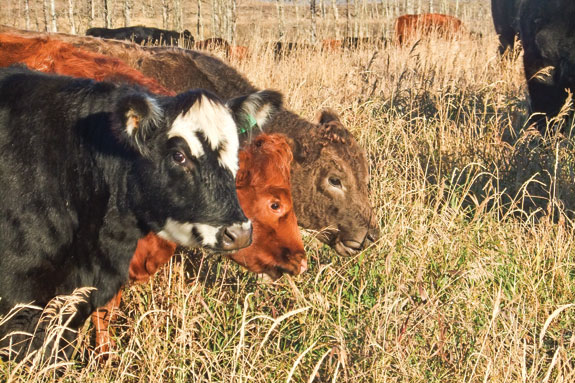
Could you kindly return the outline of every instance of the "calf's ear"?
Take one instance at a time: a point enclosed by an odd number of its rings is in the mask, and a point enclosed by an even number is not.
[[[144,156],[149,156],[149,151],[147,147],[146,142],[152,135],[161,120],[161,110],[155,99],[144,93],[134,93],[119,100],[116,106],[115,119],[117,122],[115,132],[118,137],[123,143],[136,150]]]
[[[257,126],[261,129],[266,122],[283,106],[283,96],[278,92],[271,90],[263,90],[244,96],[229,100],[226,104],[231,111],[238,127],[239,133],[245,133],[251,130]]]
[[[315,122],[318,124],[325,124],[331,122],[336,122],[341,123],[341,122],[337,113],[337,112],[332,109],[328,108],[326,108],[321,110],[316,114],[315,118]]]

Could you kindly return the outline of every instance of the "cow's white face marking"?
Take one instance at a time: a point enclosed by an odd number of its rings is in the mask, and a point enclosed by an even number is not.
[[[156,234],[165,239],[187,247],[200,247],[205,246],[212,247],[216,247],[218,243],[218,233],[222,230],[223,226],[214,226],[198,223],[184,223],[168,218],[164,227],[161,231]],[[239,226],[245,230],[249,230],[251,226],[251,221],[233,224],[233,226]]]
[[[204,224],[196,224],[195,227],[197,231],[201,236],[203,245],[214,246],[217,244],[217,234],[222,227],[215,227],[210,225]]]
[[[181,137],[186,141],[190,149],[192,155],[198,158],[205,154],[202,144],[196,133],[202,133],[206,139],[211,149],[218,152],[218,159],[221,166],[230,170],[235,177],[238,167],[238,157],[239,143],[236,125],[228,108],[221,104],[217,103],[202,95],[200,99],[194,103],[190,109],[185,113],[178,115],[168,133],[168,137]]]
[[[218,241],[217,234],[221,230],[222,226],[214,226],[198,223],[182,223],[168,218],[163,230],[158,233],[159,236],[170,241],[189,247],[196,247],[203,246],[216,247]]]
[[[170,219],[168,219],[164,227],[161,231],[157,233],[160,237],[184,246],[191,247],[196,247],[200,245],[195,237],[192,233],[193,228],[195,224],[189,223],[183,223]]]

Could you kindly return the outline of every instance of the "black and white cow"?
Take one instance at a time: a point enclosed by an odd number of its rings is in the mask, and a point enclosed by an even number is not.
[[[571,0],[522,0],[519,13],[520,33],[524,51],[524,67],[529,93],[532,112],[543,113],[548,117],[557,116],[567,98],[567,90],[575,94],[575,1]],[[543,130],[544,124],[540,123],[540,129]]]
[[[238,138],[234,119],[247,111],[261,124],[281,105],[281,96],[272,91],[262,91],[229,102],[227,107],[215,96],[203,90],[192,90],[173,97],[156,97],[137,88],[44,74],[12,67],[0,71],[0,316],[19,303],[32,303],[41,307],[57,295],[70,293],[78,287],[94,287],[86,303],[80,304],[69,325],[72,329],[80,327],[94,309],[105,305],[128,279],[128,267],[138,240],[151,230],[165,238],[186,246],[202,246],[216,250],[233,250],[250,245],[251,225],[240,208],[235,189],[235,175],[238,168]],[[10,342],[23,342],[13,350],[17,358],[25,354],[24,347],[39,348],[43,340],[43,326],[39,326],[36,337],[31,341],[21,336],[4,337],[12,331],[33,332],[38,322],[38,310],[22,310],[0,327],[0,346],[6,346]],[[75,339],[71,331],[66,337]]]
[[[86,32],[86,36],[91,36],[110,39],[124,40],[133,41],[138,44],[151,43],[166,45],[177,45],[180,39],[187,43],[190,47],[194,44],[194,39],[190,31],[186,29],[182,32],[161,29],[152,27],[138,26],[131,27],[125,27],[113,29],[107,28],[89,28]]]

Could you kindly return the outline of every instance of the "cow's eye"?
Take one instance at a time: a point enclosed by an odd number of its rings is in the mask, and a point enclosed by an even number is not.
[[[280,204],[277,202],[273,202],[272,204],[271,202],[270,208],[273,210],[278,210],[280,208]]]
[[[172,154],[172,158],[177,164],[182,165],[186,163],[186,159],[185,155],[181,152],[177,151],[179,152],[175,152]]]
[[[342,185],[341,180],[337,177],[331,176],[333,177],[329,177],[328,181],[331,186],[342,189]]]

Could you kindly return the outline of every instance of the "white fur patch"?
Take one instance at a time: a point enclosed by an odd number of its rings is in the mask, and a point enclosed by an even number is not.
[[[275,109],[271,104],[267,103],[261,99],[259,91],[248,96],[242,105],[242,110],[249,115],[253,116],[257,123],[258,127],[262,127],[268,120],[270,116],[275,110]]]
[[[265,104],[257,113],[255,113],[254,117],[257,122],[259,127],[263,126],[268,119],[274,108],[269,104]]]
[[[217,243],[217,234],[221,227],[215,227],[210,225],[202,224],[195,224],[196,229],[202,238],[202,245],[215,246]]]
[[[181,223],[169,218],[168,219],[163,229],[157,233],[160,237],[184,246],[193,247],[197,247],[201,245],[197,241],[192,232],[194,224],[190,223]]]
[[[214,247],[218,244],[217,235],[221,228],[205,224],[197,223],[182,223],[168,218],[168,219],[162,231],[158,232],[158,235],[163,238],[188,247],[192,247],[209,246]],[[202,237],[197,239],[194,234],[194,229]]]
[[[235,177],[238,169],[238,157],[239,143],[236,125],[229,110],[223,105],[212,101],[204,96],[200,99],[187,112],[179,115],[175,120],[168,134],[168,137],[181,137],[186,141],[190,149],[192,155],[198,158],[205,154],[201,142],[197,137],[196,133],[201,132],[205,137],[211,149],[219,151],[219,161],[220,165],[230,170]]]

